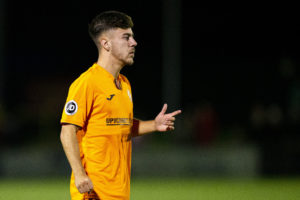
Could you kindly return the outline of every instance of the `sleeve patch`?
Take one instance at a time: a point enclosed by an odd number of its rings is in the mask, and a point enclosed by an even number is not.
[[[78,107],[77,103],[73,100],[71,100],[67,102],[65,108],[65,113],[68,115],[75,115],[73,114],[77,113]]]

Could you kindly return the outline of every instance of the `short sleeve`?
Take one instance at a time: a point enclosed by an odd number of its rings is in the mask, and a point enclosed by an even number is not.
[[[69,89],[68,95],[63,111],[61,120],[61,124],[66,123],[68,123],[76,125],[82,127],[84,127],[88,118],[89,115],[92,110],[93,102],[93,89],[89,80],[88,76],[80,76],[78,79],[73,82]]]

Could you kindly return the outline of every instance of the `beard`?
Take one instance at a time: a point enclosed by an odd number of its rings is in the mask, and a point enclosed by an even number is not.
[[[113,45],[111,51],[111,53],[115,59],[116,59],[122,64],[120,65],[126,66],[124,65],[130,66],[134,64],[135,51],[135,47],[133,47],[127,48],[129,47],[122,45],[124,46],[117,45],[119,46]]]
[[[121,53],[116,52],[112,52],[112,53],[116,59],[120,61],[124,67],[125,65],[129,66],[133,65],[134,61],[134,55],[130,54],[127,54],[125,55]]]
[[[134,59],[132,58],[129,59],[128,58],[125,64],[125,65],[130,66],[134,64]]]

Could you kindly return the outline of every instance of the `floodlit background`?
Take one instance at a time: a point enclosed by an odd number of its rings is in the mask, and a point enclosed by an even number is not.
[[[242,199],[250,196],[257,199],[296,199],[300,197],[299,191],[300,159],[300,100],[299,13],[294,5],[238,5],[222,4],[208,5],[187,0],[117,1],[18,1],[0,0],[0,197],[15,199],[17,192],[24,198],[39,199],[46,193],[50,194],[49,199],[68,199],[68,179],[70,175],[70,169],[59,140],[60,126],[59,122],[69,87],[74,80],[97,60],[97,50],[87,32],[88,24],[93,17],[104,10],[119,10],[131,15],[135,25],[133,29],[138,45],[136,51],[135,64],[122,70],[131,82],[133,95],[135,117],[144,120],[153,119],[160,110],[165,102],[169,104],[169,110],[182,109],[183,113],[176,118],[176,131],[168,133],[155,133],[133,140],[132,177],[132,199],[202,199]],[[221,196],[216,196],[215,187]]]

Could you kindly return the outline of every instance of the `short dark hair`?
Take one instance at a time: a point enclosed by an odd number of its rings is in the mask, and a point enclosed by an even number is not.
[[[133,27],[133,23],[131,17],[124,13],[117,11],[106,11],[99,14],[93,19],[89,25],[89,34],[90,36],[96,44],[98,47],[97,42],[97,40],[100,35],[104,32],[115,28],[120,28],[124,29],[131,28]]]

